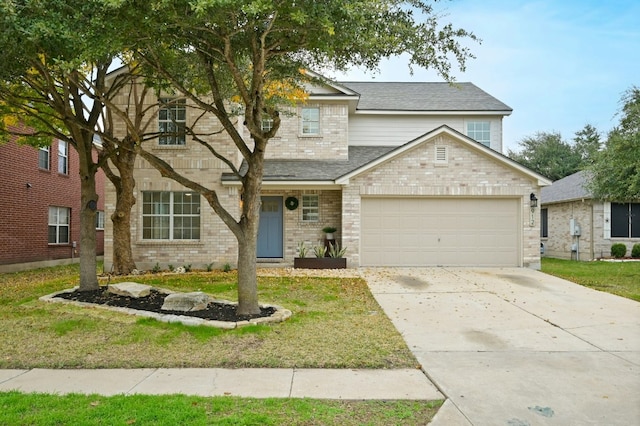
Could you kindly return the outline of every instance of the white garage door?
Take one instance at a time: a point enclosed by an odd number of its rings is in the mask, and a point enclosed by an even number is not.
[[[362,198],[361,266],[520,266],[520,228],[519,199],[402,198]]]

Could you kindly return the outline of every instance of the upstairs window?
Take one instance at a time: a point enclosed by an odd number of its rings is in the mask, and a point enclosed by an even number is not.
[[[611,238],[640,238],[640,203],[611,203]]]
[[[61,174],[68,174],[68,142],[64,141],[59,141],[58,146],[58,172]]]
[[[168,192],[143,192],[143,240],[200,240],[200,194],[192,192]]]
[[[69,244],[70,215],[70,209],[65,207],[49,207],[48,232],[48,244]]]
[[[159,138],[159,145],[166,146],[182,146],[186,144],[185,128],[186,124],[186,103],[184,99],[161,99],[161,106],[158,117],[159,132],[162,134]]]
[[[301,135],[320,135],[320,107],[303,107],[301,111]]]
[[[476,121],[472,122],[467,122],[467,136],[488,147],[490,147],[490,121]]]
[[[311,194],[309,195],[302,195],[302,222],[319,222],[319,196],[316,194]]]
[[[50,170],[50,146],[46,146],[48,147],[43,147],[39,148],[39,150],[38,167],[43,170]]]
[[[272,130],[274,124],[274,120],[269,118],[265,118],[261,120],[261,129],[264,133],[268,132]]]

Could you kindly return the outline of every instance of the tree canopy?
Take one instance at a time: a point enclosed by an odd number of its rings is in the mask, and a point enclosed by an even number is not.
[[[592,177],[589,186],[594,196],[599,199],[622,202],[640,201],[640,88],[633,86],[624,93],[621,99],[620,122],[608,135],[604,148],[595,158],[593,165],[589,168]]]
[[[445,79],[451,79],[452,62],[463,69],[471,51],[461,43],[462,39],[477,40],[473,34],[441,22],[441,17],[434,14],[431,5],[421,0],[177,0],[170,1],[124,0],[103,0],[118,16],[118,20],[129,25],[125,32],[129,38],[126,48],[147,68],[146,82],[159,90],[175,91],[204,113],[214,115],[245,162],[242,174],[235,158],[222,156],[223,148],[198,137],[188,129],[194,141],[201,144],[215,157],[222,161],[242,184],[242,210],[238,218],[219,202],[215,188],[208,188],[175,170],[170,159],[161,158],[140,143],[138,152],[164,175],[201,194],[234,234],[238,242],[238,313],[250,314],[258,312],[256,272],[256,253],[260,200],[265,153],[269,141],[278,131],[283,104],[295,102],[307,83],[314,79],[313,71],[343,70],[355,66],[374,70],[382,59],[401,54],[409,54],[411,66],[436,69]],[[262,129],[262,119],[272,119],[271,129]],[[239,130],[238,119],[245,129]]]

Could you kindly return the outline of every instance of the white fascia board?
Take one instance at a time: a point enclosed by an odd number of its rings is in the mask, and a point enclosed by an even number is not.
[[[308,100],[317,101],[357,101],[360,97],[347,95],[321,94],[311,94],[308,98]]]
[[[354,114],[369,115],[417,115],[440,116],[452,115],[475,116],[500,116],[498,115],[506,116],[511,115],[512,111],[507,110],[501,111],[422,111],[400,110],[356,110]]]

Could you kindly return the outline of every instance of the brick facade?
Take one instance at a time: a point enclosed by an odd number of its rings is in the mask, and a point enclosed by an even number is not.
[[[0,209],[0,265],[9,265],[74,258],[79,257],[80,245],[80,177],[78,173],[78,155],[73,148],[69,146],[68,159],[68,174],[58,174],[58,141],[53,141],[50,151],[50,166],[48,170],[39,169],[39,149],[33,147],[10,142],[0,146],[0,198],[2,205]],[[48,212],[50,206],[71,208],[69,244],[48,244]],[[100,172],[97,183],[99,196],[98,209],[104,211],[104,175]],[[97,235],[97,254],[101,255],[103,251],[102,230]],[[73,248],[74,241],[78,242]]]

